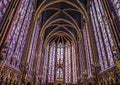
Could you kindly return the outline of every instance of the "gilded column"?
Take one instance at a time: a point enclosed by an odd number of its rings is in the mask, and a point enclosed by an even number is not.
[[[26,76],[24,76],[26,72],[25,72],[27,64],[28,64],[27,61],[30,48],[32,38],[34,27],[35,21],[32,19],[35,17],[31,17],[33,18],[30,20],[32,20],[30,24],[27,36],[24,49],[23,48],[23,53],[20,65],[20,69],[22,73],[22,77],[21,84],[22,85],[23,80],[24,82],[24,77]],[[33,11],[33,16],[34,16],[34,12],[36,11]]]
[[[90,9],[91,5],[89,1],[87,5],[88,7],[87,11],[88,10],[89,19],[90,23],[89,21],[87,25],[88,25],[87,28],[88,26],[87,30],[88,28],[88,32],[90,36],[91,49],[94,51],[92,51],[93,59],[94,64],[93,62],[91,66],[92,71],[92,75],[93,75],[95,81],[93,81],[99,85],[98,76],[98,74],[100,70],[100,66],[99,63],[100,65],[99,60],[97,49],[97,46],[95,40],[95,38],[92,25],[92,21],[90,15],[91,17],[90,13]]]
[[[39,70],[41,69],[41,65],[42,63],[41,62],[42,62],[42,60],[45,60],[41,58],[43,57],[44,54],[42,55],[42,52],[41,52],[43,49],[42,48],[44,47],[42,46],[43,45],[43,38],[40,37],[40,30],[42,26],[42,15],[40,15],[37,22],[39,26],[39,28],[36,29],[39,29],[39,33],[38,34],[37,44],[36,44],[37,48],[35,49],[36,51],[35,51],[35,54],[36,55],[34,59],[34,77],[35,79],[34,79],[34,84],[37,85],[35,84],[36,83],[36,78],[38,76],[38,74],[43,75],[39,73]],[[38,23],[39,22],[39,23]]]

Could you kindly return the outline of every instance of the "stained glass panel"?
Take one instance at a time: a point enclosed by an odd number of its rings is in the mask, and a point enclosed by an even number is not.
[[[33,11],[33,1],[31,0],[29,3],[29,0],[23,0],[20,6],[20,8],[16,13],[15,17],[11,26],[11,29],[7,38],[7,40],[10,44],[10,49],[8,50],[7,57],[8,55],[7,59],[9,61],[6,63],[10,63],[11,59],[13,61],[14,59],[14,62],[18,62],[15,64],[14,65],[11,61],[11,65],[15,66],[17,69],[19,66],[23,50],[25,43],[26,38],[29,26],[30,26],[30,23]],[[16,60],[14,57],[14,55],[16,55]]]
[[[72,83],[76,84],[77,82],[77,72],[76,59],[76,55],[74,46],[71,45],[69,41],[64,42],[66,43],[62,42],[63,43],[59,42],[55,45],[54,44],[50,45],[51,47],[50,46],[49,61],[49,65],[48,72],[49,70],[48,75],[48,82],[50,83],[54,83],[55,81],[54,79],[56,79],[56,81],[64,81],[62,80],[65,79],[65,83],[70,84],[68,83]],[[53,48],[57,49],[53,51]],[[53,53],[54,52],[56,53]]]
[[[91,21],[92,19],[94,33],[97,45],[97,46],[99,57],[101,68],[102,70],[108,68],[109,66],[110,64],[110,66],[114,65],[113,56],[111,49],[112,46],[114,45],[113,40],[111,36],[110,27],[107,22],[105,18],[105,16],[101,2],[101,0],[94,0],[94,4],[92,1],[91,3],[92,5],[90,10],[91,12]]]
[[[119,18],[120,21],[120,0],[111,0],[113,4],[115,10]]]
[[[8,7],[11,0],[1,0],[0,3],[0,23]]]
[[[56,47],[55,43],[52,43],[51,47],[50,48],[50,54],[49,58],[50,58],[49,64],[49,68],[48,79],[49,82],[54,82],[54,76],[55,64],[55,50],[56,48],[55,45]]]
[[[62,79],[63,81],[63,72],[62,68],[58,68],[56,72],[56,79],[61,81]]]

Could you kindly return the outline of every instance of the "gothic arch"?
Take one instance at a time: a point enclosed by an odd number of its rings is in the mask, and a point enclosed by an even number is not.
[[[79,12],[86,16],[87,19],[89,19],[88,15],[85,9],[82,4],[81,4],[79,0],[77,0],[78,3],[80,7],[79,7],[73,3],[67,0],[62,1],[64,0],[60,0],[52,1],[46,4],[46,0],[42,2],[42,3],[37,10],[35,14],[34,20],[36,21],[37,18],[39,14],[41,14],[44,10],[44,9],[53,4],[59,3],[60,2],[64,2],[69,4],[76,8]],[[44,5],[45,5],[45,6],[44,7]]]

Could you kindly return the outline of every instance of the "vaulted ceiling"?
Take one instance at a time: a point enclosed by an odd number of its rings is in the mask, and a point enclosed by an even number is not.
[[[85,6],[87,5],[87,1],[89,0],[78,0]],[[41,6],[39,5],[44,1],[42,0],[37,0],[37,7]],[[47,0],[45,1],[49,1],[51,0]],[[73,1],[74,1],[75,0],[73,0]]]
[[[42,33],[44,37],[44,41],[45,40],[49,41],[55,39],[59,37],[65,37],[65,39],[67,39],[71,41],[74,40],[76,41],[78,37],[81,33],[82,27],[81,28],[81,24],[83,21],[83,15],[84,17],[83,9],[85,9],[87,4],[87,0],[47,0],[45,1],[41,0],[37,0],[37,4],[38,14],[39,16],[40,14],[42,15],[41,19],[42,17],[41,23],[42,21],[41,28],[42,32],[40,33]],[[42,12],[39,14],[39,10],[40,11]],[[55,4],[55,1],[59,1],[57,2]],[[80,9],[80,10],[77,9],[81,8]]]

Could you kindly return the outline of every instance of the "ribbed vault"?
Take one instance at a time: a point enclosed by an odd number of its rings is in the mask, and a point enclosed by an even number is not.
[[[84,17],[84,19],[87,15],[83,5],[82,6],[81,1],[77,0],[74,1],[74,2],[71,0],[63,0],[65,1],[59,0],[55,0],[51,1],[48,0],[41,2],[38,3],[41,3],[38,8],[34,19],[36,20],[38,16],[39,17],[40,17],[42,22],[41,25],[41,29],[40,27],[41,32],[40,33],[40,37],[44,37],[44,41],[46,41],[51,40],[48,38],[59,35],[62,33],[64,33],[64,35],[69,37],[73,39],[70,40],[77,41],[77,38],[80,38],[82,34],[81,31],[82,28],[81,27],[82,18]]]

